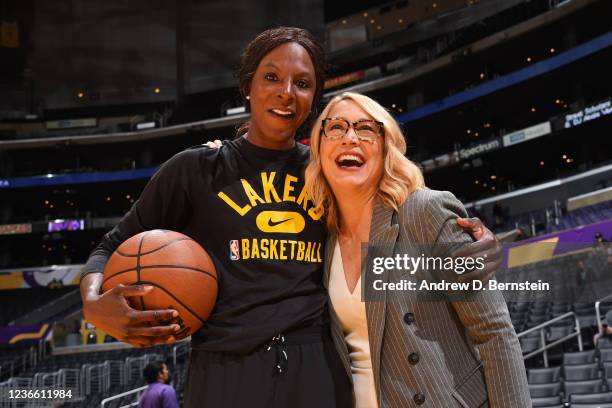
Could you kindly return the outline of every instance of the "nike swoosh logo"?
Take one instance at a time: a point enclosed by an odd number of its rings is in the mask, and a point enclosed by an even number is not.
[[[273,227],[291,220],[294,218],[289,218],[279,221],[273,221],[270,219],[268,219],[268,225],[271,227]]]

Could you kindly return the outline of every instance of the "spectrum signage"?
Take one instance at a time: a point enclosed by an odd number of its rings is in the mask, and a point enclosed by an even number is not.
[[[466,160],[473,157],[496,150],[502,147],[502,143],[500,139],[497,139],[481,143],[477,145],[465,148],[458,149],[459,158],[462,160]]]

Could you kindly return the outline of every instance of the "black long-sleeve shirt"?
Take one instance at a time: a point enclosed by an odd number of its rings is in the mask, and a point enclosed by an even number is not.
[[[258,148],[242,137],[223,145],[220,149],[194,148],[183,151],[166,162],[151,179],[137,201],[116,227],[106,234],[87,262],[83,273],[102,272],[109,257],[120,244],[137,233],[153,229],[169,229],[188,235],[205,248],[213,260],[218,274],[219,293],[215,307],[208,321],[192,338],[196,349],[246,354],[263,345],[277,333],[299,328],[327,324],[327,296],[322,285],[322,263],[325,235],[324,225],[304,189],[304,167],[308,159],[309,148],[298,144],[288,152]]]

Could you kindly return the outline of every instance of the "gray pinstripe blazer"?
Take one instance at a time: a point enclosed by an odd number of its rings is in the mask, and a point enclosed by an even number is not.
[[[519,408],[531,406],[522,352],[503,297],[499,292],[477,291],[470,301],[421,301],[415,291],[389,291],[384,295],[384,301],[365,302],[373,372],[380,407],[488,407],[506,407]],[[421,190],[412,194],[400,209],[397,219],[393,216],[394,210],[375,204],[370,231],[370,245],[391,243],[383,256],[393,257],[397,250],[397,243],[406,242],[427,245],[431,250],[430,256],[444,256],[449,250],[438,243],[456,243],[455,247],[471,242],[471,238],[458,227],[455,220],[459,216],[467,216],[464,207],[451,193],[431,190]],[[349,354],[341,327],[330,302],[333,339],[347,373],[351,377]],[[324,284],[328,286],[331,260],[336,240],[334,235],[328,239],[325,255]]]

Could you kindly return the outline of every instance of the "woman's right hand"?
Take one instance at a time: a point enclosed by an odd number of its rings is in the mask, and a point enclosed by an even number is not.
[[[120,341],[128,343],[136,347],[147,347],[159,344],[168,344],[176,341],[174,334],[180,330],[180,325],[171,322],[178,317],[178,311],[170,309],[139,311],[130,307],[127,297],[143,296],[155,290],[153,286],[138,285],[119,285],[103,294],[99,294],[102,278],[102,273],[90,273],[84,277],[81,283],[81,294],[83,302],[83,313],[88,322]]]

